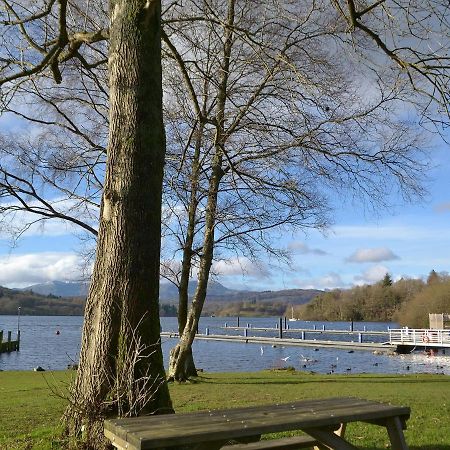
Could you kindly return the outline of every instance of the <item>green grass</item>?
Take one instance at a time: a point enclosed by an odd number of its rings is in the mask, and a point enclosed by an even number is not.
[[[170,385],[172,397],[177,413],[210,408],[224,408],[288,401],[295,399],[344,396],[352,396],[378,400],[411,407],[412,413],[405,435],[411,450],[450,450],[450,377],[439,375],[334,375],[330,376],[287,371],[266,371],[251,373],[204,374],[191,383]],[[53,394],[52,390],[64,390],[73,372],[38,373],[28,372],[0,372],[0,450],[23,449],[45,449],[58,448],[59,419],[64,409],[64,401]],[[383,450],[389,443],[384,428],[360,424],[351,424],[346,432],[349,439],[364,450]]]

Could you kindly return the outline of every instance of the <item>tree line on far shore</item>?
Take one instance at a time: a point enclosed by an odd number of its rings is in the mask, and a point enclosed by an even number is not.
[[[402,278],[394,283],[388,273],[382,281],[372,285],[356,286],[349,289],[336,289],[319,295],[308,303],[295,308],[296,317],[306,320],[349,321],[395,321],[401,325],[416,328],[429,327],[428,313],[450,313],[450,276],[446,273],[438,273],[432,270],[428,276],[427,280]]]

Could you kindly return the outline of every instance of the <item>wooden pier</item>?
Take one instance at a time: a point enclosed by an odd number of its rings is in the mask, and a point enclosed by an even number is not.
[[[195,339],[204,340],[223,341],[241,343],[253,343],[262,345],[283,346],[316,347],[314,348],[334,348],[348,350],[383,351],[395,351],[398,346],[387,343],[374,343],[352,342],[328,340],[313,340],[286,338],[251,336],[238,336],[215,334],[213,335],[208,333],[202,334],[197,334]],[[178,333],[174,332],[162,332],[160,336],[172,338],[178,338]]]
[[[19,351],[20,347],[20,331],[18,332],[16,340],[12,340],[12,332],[8,330],[6,338],[4,341],[4,334],[3,330],[0,330],[0,353],[5,353],[15,351]]]
[[[324,324],[321,328],[283,328],[282,330],[283,334],[296,333],[306,333],[325,334],[348,335],[358,336],[359,335],[384,336],[389,337],[389,331],[361,330],[348,330],[342,329],[338,330],[334,329],[326,329]],[[221,327],[221,329],[230,330],[244,330],[246,329],[254,331],[267,332],[272,332],[279,333],[279,328],[265,327],[257,327],[227,326],[229,325]]]

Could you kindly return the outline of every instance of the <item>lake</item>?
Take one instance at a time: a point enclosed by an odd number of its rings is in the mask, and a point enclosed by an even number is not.
[[[382,355],[375,355],[368,351],[355,351],[351,354],[346,350],[323,348],[316,350],[311,347],[284,347],[281,342],[277,346],[200,340],[194,343],[193,350],[197,367],[209,372],[233,372],[254,371],[291,366],[298,370],[314,371],[320,373],[396,373],[437,373],[450,374],[450,356],[429,357],[423,354],[398,355],[394,356]],[[77,362],[80,345],[83,318],[79,316],[20,316],[21,351],[7,354],[0,354],[0,370],[30,370],[39,365],[47,370],[64,370],[68,364]],[[230,326],[236,325],[236,318],[213,317],[201,317],[199,331],[203,334],[208,327],[211,334],[242,334],[242,331],[222,330],[226,322]],[[322,329],[323,324],[328,329],[349,329],[350,324],[346,322],[298,322],[289,322],[290,328],[313,328]],[[388,327],[395,328],[399,326],[394,323],[354,322],[354,330],[387,331]],[[253,327],[275,327],[278,321],[276,317],[266,318],[240,318],[240,326],[248,324]],[[16,332],[18,323],[17,316],[0,316],[0,330]],[[177,319],[169,317],[160,319],[163,331],[177,331]],[[162,343],[166,366],[170,349],[176,344],[176,339],[164,338]],[[385,341],[387,336],[365,337],[366,341],[376,342]],[[275,336],[277,332],[267,333],[253,333],[260,335]],[[325,335],[317,335],[317,339],[334,339]],[[346,336],[347,341],[356,337]],[[338,338],[344,341],[344,335]],[[308,339],[314,339],[312,334]]]

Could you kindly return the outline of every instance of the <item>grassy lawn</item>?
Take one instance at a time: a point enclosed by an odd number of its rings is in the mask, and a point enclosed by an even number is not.
[[[204,374],[193,382],[184,384],[175,384],[170,387],[176,412],[191,411],[210,408],[223,408],[288,401],[295,399],[344,396],[353,396],[411,406],[412,412],[405,435],[411,450],[450,450],[450,377],[439,375],[408,375],[404,376],[378,375],[323,375],[284,371],[250,373],[236,373]],[[32,372],[0,372],[0,449],[58,449],[59,419],[64,409],[64,401],[51,391],[64,391],[73,372],[36,373]],[[368,425],[351,424],[348,428],[347,435],[357,446],[367,450],[381,450],[389,447],[385,429]]]

